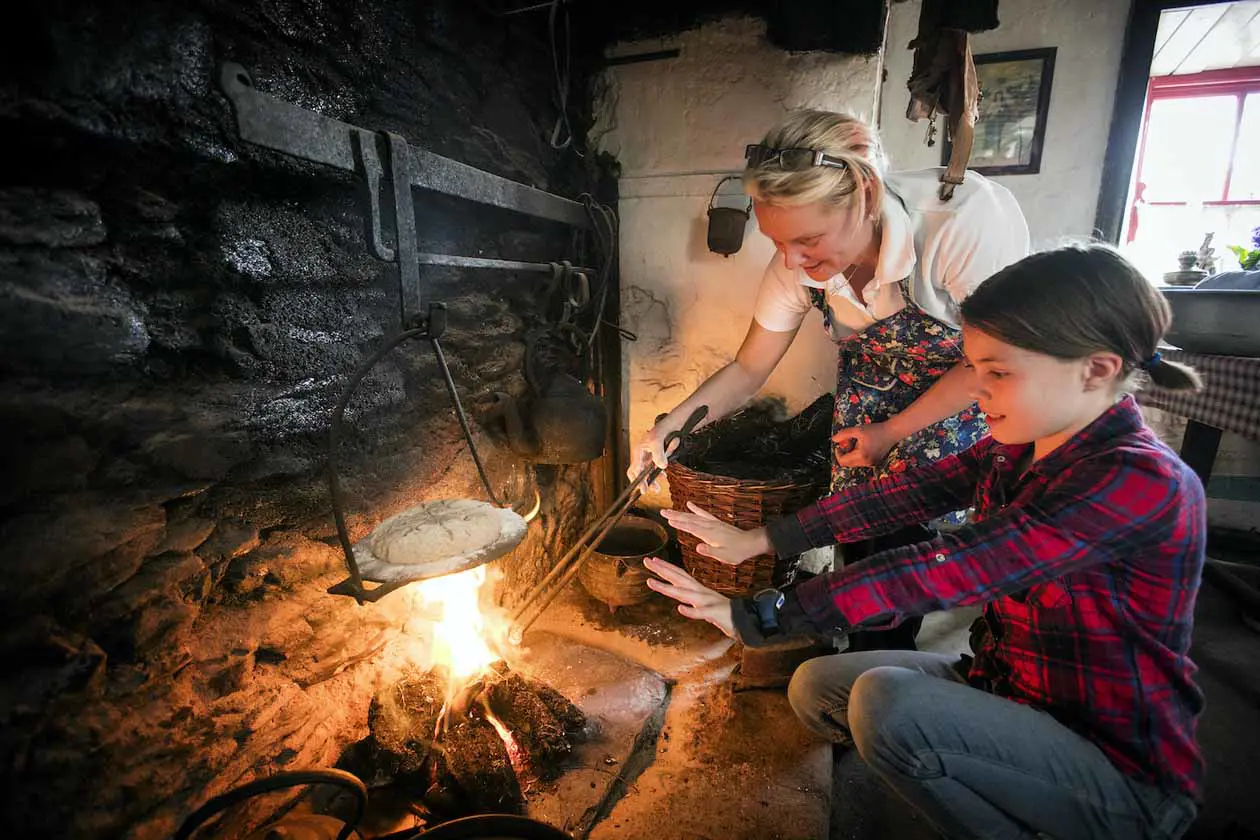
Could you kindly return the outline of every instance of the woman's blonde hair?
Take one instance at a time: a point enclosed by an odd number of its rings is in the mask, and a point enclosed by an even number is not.
[[[746,168],[743,178],[746,191],[753,199],[780,206],[794,206],[818,202],[840,209],[856,204],[860,218],[877,215],[882,205],[884,191],[883,176],[886,164],[878,136],[874,129],[862,120],[847,114],[817,110],[799,110],[790,113],[783,122],[766,134],[761,144],[774,149],[808,149],[821,152],[842,162],[843,168],[831,166],[812,166],[800,171],[784,171],[775,160]],[[869,192],[871,205],[868,209],[866,202]]]

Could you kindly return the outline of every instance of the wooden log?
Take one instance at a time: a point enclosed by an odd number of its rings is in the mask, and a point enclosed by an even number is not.
[[[443,669],[407,675],[378,691],[369,708],[369,724],[379,775],[392,777],[396,785],[448,818],[478,813],[521,813],[524,803],[520,785],[503,739],[485,717],[479,704],[464,697],[457,712],[447,712],[440,734],[437,727],[446,698],[447,678]]]
[[[563,763],[571,753],[573,744],[585,726],[585,716],[563,696],[549,687],[515,673],[510,673],[499,678],[487,687],[485,696],[490,708],[511,732],[526,761],[530,771],[545,782],[561,775]]]
[[[585,737],[586,717],[573,703],[551,687],[513,672],[501,664],[478,682],[467,686],[445,714],[440,732],[435,737],[446,696],[447,679],[443,670],[408,674],[378,692],[369,709],[370,749],[361,750],[358,757],[378,763],[372,779],[389,779],[444,819],[478,813],[522,813],[525,805],[521,784],[504,740],[487,718],[487,708],[508,729],[520,753],[518,760],[529,774],[547,782],[560,775],[575,743]]]
[[[444,702],[446,681],[444,674],[431,672],[409,674],[378,691],[369,707],[368,723],[375,749],[375,760],[380,762],[379,773],[392,777],[399,784],[420,795],[429,787],[431,781],[429,767],[436,724]]]
[[[477,708],[472,710],[462,719],[445,729],[434,753],[434,782],[451,792],[462,813],[523,813],[524,798],[517,776],[502,738]]]
[[[584,713],[574,704],[558,691],[543,683],[533,680],[527,680],[541,700],[561,723],[571,736],[581,740],[585,737],[588,720]]]

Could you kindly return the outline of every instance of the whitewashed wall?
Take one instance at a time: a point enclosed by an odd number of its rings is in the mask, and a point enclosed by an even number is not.
[[[1050,3],[1033,0],[1003,0],[999,5],[1000,27],[972,37],[973,52],[979,54],[1053,46],[1058,48],[1040,174],[998,177],[1015,196],[1025,212],[1034,248],[1056,245],[1065,237],[1089,237],[1092,233],[1130,0],[1060,0]],[[906,47],[916,34],[921,5],[919,0],[893,3],[886,40],[887,73],[881,106],[881,133],[894,167],[909,169],[941,164],[941,145],[930,148],[924,144],[927,122],[912,122],[904,117],[909,96],[905,86],[912,67],[912,52]]]

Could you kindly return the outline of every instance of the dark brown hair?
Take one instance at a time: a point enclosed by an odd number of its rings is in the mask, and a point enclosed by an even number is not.
[[[1103,245],[1068,246],[1029,256],[986,279],[960,306],[965,323],[1013,346],[1063,359],[1078,359],[1100,351],[1115,352],[1123,361],[1125,378],[1142,369],[1156,385],[1173,390],[1198,390],[1202,381],[1191,367],[1162,358],[1156,350],[1172,319],[1168,303],[1155,287],[1134,267],[1114,250]]]

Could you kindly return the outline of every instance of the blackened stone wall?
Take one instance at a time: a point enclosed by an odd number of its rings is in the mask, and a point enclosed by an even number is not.
[[[348,375],[398,322],[395,270],[369,256],[363,235],[364,199],[354,178],[244,145],[217,84],[217,63],[226,59],[246,65],[261,90],[356,125],[399,132],[419,146],[572,198],[599,185],[593,160],[548,143],[558,110],[544,17],[503,18],[469,1],[149,0],[87,4],[52,0],[7,10],[0,59],[0,133],[7,147],[0,164],[0,437],[3,447],[2,518],[0,724],[6,825],[38,837],[159,837],[206,796],[275,770],[332,765],[347,743],[363,735],[372,688],[412,643],[402,635],[411,603],[403,593],[366,608],[323,591],[342,576],[323,471],[328,414]],[[398,352],[373,372],[351,406],[344,481],[354,537],[388,514],[426,498],[480,494],[431,353],[418,344]],[[425,273],[429,296],[449,304],[447,347],[458,383],[475,415],[493,390],[520,393],[524,334],[538,323],[540,275],[432,270]],[[422,250],[532,260],[585,259],[567,228],[416,192]],[[574,467],[542,471],[544,510],[525,545],[504,564],[511,585],[527,583],[594,510],[593,469]],[[572,121],[582,146],[585,56],[574,55]],[[478,426],[496,481],[507,480],[506,450]]]

